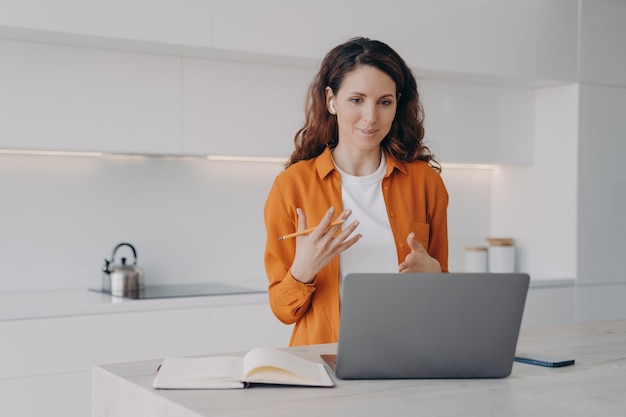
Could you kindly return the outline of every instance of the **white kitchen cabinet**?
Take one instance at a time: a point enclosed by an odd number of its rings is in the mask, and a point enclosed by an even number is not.
[[[365,36],[386,41],[405,52],[412,43],[418,7],[414,1],[400,0],[393,0],[382,2],[367,0],[344,0],[339,2],[331,0],[307,1],[293,1],[271,0],[259,1],[249,0],[234,2],[226,0],[215,0],[213,28],[214,47],[220,49],[256,52],[270,55],[303,57],[320,59],[330,48],[355,36]]]
[[[0,149],[60,150],[170,154],[180,152],[180,57],[164,56],[80,47],[0,40],[0,123],[2,130]]]
[[[9,379],[0,379],[0,415],[4,416],[19,417],[46,416],[55,417],[85,417],[90,415],[91,399],[91,371],[84,371],[47,375],[47,374]]]
[[[365,36],[386,41],[401,53],[410,65],[427,70],[537,80],[573,80],[576,76],[577,53],[578,3],[570,0],[515,0],[448,2],[429,0],[389,0],[385,2],[370,0],[325,0],[311,1],[255,0],[188,2],[136,0],[122,1],[93,0],[87,5],[78,0],[59,0],[52,6],[46,0],[7,0],[0,3],[0,36],[86,44],[119,45],[126,41],[126,48],[150,50],[166,50],[191,48],[210,49],[214,51],[235,51],[255,55],[320,59],[329,48],[354,36]],[[599,14],[611,16],[622,7],[605,0],[601,9],[596,9]],[[618,28],[619,22],[603,27]],[[583,11],[590,8],[585,1]]]
[[[293,326],[283,324],[275,317],[268,304],[257,304],[255,305],[223,306],[210,308],[209,331],[210,336],[208,352],[213,353],[245,351],[258,347],[284,347],[288,346]]]
[[[331,0],[289,2],[278,0],[244,1],[214,0],[213,44],[216,49],[246,51],[266,54],[320,58],[332,47],[355,36],[364,36],[384,41],[396,49],[412,67],[425,70],[516,78],[528,80],[573,80],[576,76],[578,4],[569,0],[491,1],[442,2],[429,0],[392,0],[384,2],[368,0],[348,0],[339,2]]]
[[[267,296],[262,294],[234,296],[196,297],[165,300],[142,300],[111,304],[111,297],[94,294],[86,304],[84,294],[69,293],[62,296],[52,291],[50,298],[42,293],[32,297],[20,296],[19,302],[11,303],[11,294],[3,294],[2,298],[6,304],[0,310],[0,318],[15,318],[0,321],[0,370],[0,416],[27,417],[38,415],[81,417],[89,415],[91,392],[91,369],[94,364],[127,362],[148,359],[158,359],[169,356],[191,356],[222,352],[227,349],[244,350],[262,345],[284,346],[288,344],[290,328],[279,323],[272,315],[266,301],[253,301]],[[32,298],[32,306],[27,305]],[[21,315],[25,319],[15,319]]]
[[[12,1],[0,3],[0,121],[3,127],[0,149],[64,150],[171,155],[224,155],[287,157],[293,148],[293,137],[303,120],[304,94],[324,54],[333,46],[357,34],[386,41],[400,53],[423,81],[423,96],[427,113],[427,135],[444,162],[532,163],[532,148],[519,145],[532,136],[532,88],[575,79],[578,9],[575,2],[564,0],[473,2],[451,6],[432,1],[394,0],[390,3],[350,0],[343,2],[230,1],[222,0],[196,4],[152,3],[142,0],[123,2],[92,1],[89,8],[74,0],[66,0],[52,9],[42,0],[27,3]],[[29,13],[35,6],[49,13]],[[355,9],[369,11],[354,18]],[[321,24],[329,21],[343,24]]]
[[[287,158],[293,149],[293,137],[303,121],[305,92],[318,68],[241,63],[204,59],[184,59],[183,67],[183,154],[205,154],[282,157]],[[418,85],[426,115],[426,139],[435,154],[444,162],[532,164],[534,152],[533,141],[534,134],[535,90],[530,88],[418,77]]]
[[[208,343],[208,308],[196,308],[187,310],[147,311],[118,314],[103,314],[4,321],[0,322],[0,333],[2,337],[0,348],[0,415],[15,416],[51,415],[58,416],[84,416],[89,414],[91,369],[94,364],[157,358],[172,355],[196,355],[205,353]]]
[[[0,57],[6,64],[0,70],[0,118],[4,130],[0,142],[0,149],[61,150],[178,155],[232,155],[288,158],[293,148],[293,137],[303,122],[306,90],[317,70],[315,65],[285,65],[157,55],[68,46],[37,44],[0,40]],[[534,90],[530,88],[441,79],[423,78],[418,76],[418,83],[426,113],[426,138],[443,162],[532,164],[533,139]]]
[[[162,43],[172,45],[195,45],[210,46],[211,39],[212,1],[144,0],[93,0],[86,2],[79,0],[56,0],[52,3],[48,0],[1,0],[0,5],[0,35],[27,38],[45,38],[49,41],[71,42],[71,38],[81,38],[76,42],[103,44],[101,39],[118,40],[132,45],[136,43]]]
[[[281,157],[286,160],[293,150],[293,137],[303,122],[305,93],[318,68],[248,63],[186,58],[183,62],[183,101],[182,105],[183,123],[183,154],[202,154]]]
[[[406,60],[416,67],[444,72],[490,76],[497,80],[501,76],[506,84],[517,79],[537,82],[555,80],[576,80],[578,13],[578,2],[566,0],[529,0],[523,1],[513,0],[458,2],[443,2],[427,0],[418,2],[418,9],[413,26],[413,36],[405,41],[411,44]]]
[[[626,208],[625,188],[626,182],[626,173],[624,169],[624,156],[626,152],[626,119],[623,114],[626,107],[626,88],[606,85],[580,84],[580,137],[579,142],[577,212],[585,221],[578,220],[577,234],[586,238],[578,238],[578,250],[585,254],[585,258],[576,258],[580,281],[591,284],[601,282],[626,282],[626,275],[621,264],[626,246],[624,242],[624,212]],[[611,216],[600,215],[602,208],[611,209]]]
[[[173,354],[184,355],[196,355],[205,352],[208,345],[208,309],[204,308],[186,310],[148,311],[117,314],[105,314],[6,321],[0,322],[0,332],[3,336],[0,358],[0,367],[4,378],[16,378],[39,375],[88,371],[94,363],[103,363],[155,358]]]
[[[533,163],[534,149],[535,90],[527,88],[466,82],[426,79],[418,79],[418,86],[425,113],[426,143],[442,162],[480,163],[496,163],[530,165]]]

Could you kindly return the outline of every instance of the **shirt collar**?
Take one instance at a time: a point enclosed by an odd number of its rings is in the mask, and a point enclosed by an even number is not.
[[[315,163],[318,174],[321,179],[323,179],[332,172],[336,170],[332,158],[330,147],[326,147],[324,151],[317,157]],[[398,169],[401,172],[406,174],[407,172],[405,164],[397,159],[389,153],[385,151],[385,155],[387,166],[385,177],[390,176],[394,169]]]

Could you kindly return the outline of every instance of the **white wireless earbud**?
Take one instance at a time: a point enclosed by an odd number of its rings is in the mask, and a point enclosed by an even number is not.
[[[332,114],[336,114],[336,110],[334,106],[332,99],[329,104],[330,109]]]

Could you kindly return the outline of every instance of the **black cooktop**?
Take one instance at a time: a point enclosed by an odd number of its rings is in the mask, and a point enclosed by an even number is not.
[[[267,292],[264,290],[255,289],[215,282],[208,283],[179,284],[165,285],[155,285],[145,286],[141,291],[129,292],[124,294],[124,298],[141,299],[172,298],[177,297],[209,296],[214,295],[227,295],[260,293]],[[90,291],[98,292],[106,294],[111,294],[101,289],[90,289]]]

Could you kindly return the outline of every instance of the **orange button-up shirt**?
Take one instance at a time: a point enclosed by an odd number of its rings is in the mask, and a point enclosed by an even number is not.
[[[267,198],[264,212],[267,235],[265,255],[265,266],[269,281],[269,293],[270,305],[275,316],[285,324],[295,324],[290,342],[290,346],[338,342],[340,305],[339,298],[339,258],[335,258],[318,272],[313,282],[309,284],[300,283],[289,272],[295,256],[296,238],[279,241],[279,237],[296,231],[298,222],[296,208],[302,208],[307,217],[308,228],[317,225],[332,205],[338,214],[343,211],[340,175],[333,163],[329,147],[320,156],[293,164],[277,176]],[[448,272],[447,204],[448,194],[440,175],[424,161],[402,162],[386,153],[387,169],[382,182],[382,190],[396,247],[399,265],[411,251],[406,241],[408,234],[414,232],[417,239],[440,264],[442,272]]]

